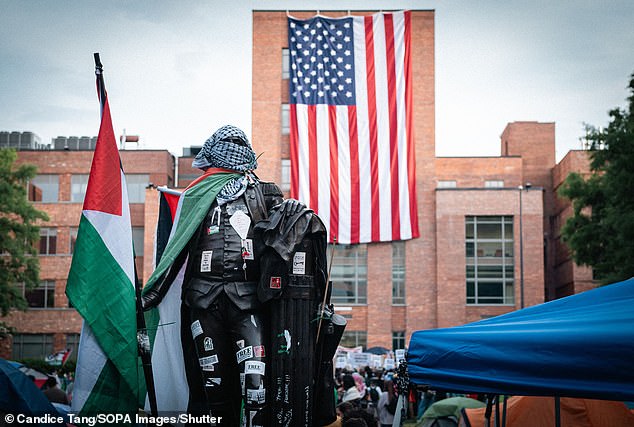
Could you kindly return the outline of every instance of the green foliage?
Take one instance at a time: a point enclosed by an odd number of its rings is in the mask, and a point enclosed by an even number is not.
[[[572,257],[578,264],[592,267],[596,278],[605,284],[627,279],[634,276],[634,73],[629,83],[630,95],[627,109],[614,109],[609,113],[610,122],[607,128],[587,127],[587,140],[591,142],[590,167],[592,174],[586,179],[575,173],[569,175],[560,190],[559,195],[569,198],[573,204],[574,213],[562,228],[562,235],[572,252]]]
[[[28,201],[26,192],[28,181],[36,175],[36,168],[31,165],[14,166],[17,155],[14,150],[6,149],[0,149],[0,315],[6,316],[11,308],[26,309],[26,303],[22,295],[21,288],[15,285],[24,283],[28,290],[39,284],[39,264],[35,245],[39,239],[39,228],[36,224],[38,220],[48,220],[46,213],[38,210]]]

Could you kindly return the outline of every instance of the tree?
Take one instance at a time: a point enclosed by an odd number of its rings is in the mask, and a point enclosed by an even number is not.
[[[39,263],[35,246],[39,239],[39,228],[36,224],[38,220],[48,221],[46,213],[38,210],[28,201],[26,192],[28,181],[36,175],[36,166],[30,165],[13,166],[18,156],[14,150],[6,149],[0,149],[0,314],[5,317],[12,308],[23,309],[27,307],[20,285],[23,284],[27,290],[39,285]],[[5,325],[0,324],[0,329]]]
[[[587,139],[590,143],[590,166],[591,174],[586,180],[579,173],[573,173],[568,176],[559,192],[560,195],[568,198],[572,201],[574,214],[567,221],[562,229],[563,239],[571,249],[572,257],[576,263],[592,267],[596,278],[606,284],[634,277],[634,73],[629,84],[631,95],[628,99],[629,104],[626,109],[615,108],[609,112],[610,120],[608,127],[604,128],[586,127]]]

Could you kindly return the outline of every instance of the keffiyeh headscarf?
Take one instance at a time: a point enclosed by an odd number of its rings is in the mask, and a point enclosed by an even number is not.
[[[201,169],[214,168],[223,168],[245,173],[245,176],[231,180],[222,188],[217,197],[218,204],[220,205],[236,199],[243,194],[246,189],[248,182],[247,173],[257,168],[257,162],[255,154],[244,132],[235,126],[229,125],[225,125],[216,131],[210,138],[206,140],[201,150],[197,155],[192,163],[192,167]]]
[[[255,154],[244,132],[235,126],[229,125],[225,125],[219,129],[209,138],[205,142],[202,149],[197,155],[192,163],[192,167],[202,169],[214,167],[230,169],[242,172],[257,169],[257,162]]]

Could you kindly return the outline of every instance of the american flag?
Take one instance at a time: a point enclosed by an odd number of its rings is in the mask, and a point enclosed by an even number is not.
[[[315,17],[305,20],[288,18],[288,35],[290,66],[290,116],[291,196],[303,202],[317,213],[328,227],[330,241],[346,244],[412,239],[419,236],[417,212],[414,142],[412,116],[411,49],[411,12],[402,12],[338,18]]]

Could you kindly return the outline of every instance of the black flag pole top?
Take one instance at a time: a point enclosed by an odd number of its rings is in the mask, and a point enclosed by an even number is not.
[[[101,62],[99,52],[94,53],[95,69],[97,88],[98,97],[100,102],[101,112],[102,116],[106,100],[106,94],[104,81],[103,76],[103,66]]]

